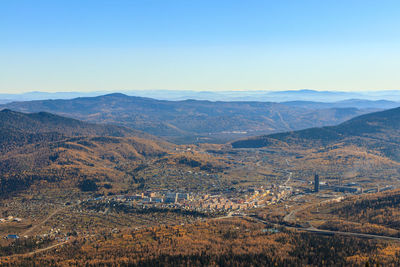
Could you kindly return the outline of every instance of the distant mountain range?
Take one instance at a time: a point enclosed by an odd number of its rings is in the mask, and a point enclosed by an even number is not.
[[[108,93],[106,92],[87,92],[89,93],[83,92],[58,92],[50,93],[52,92],[47,92],[33,91],[35,92],[30,92],[18,94],[0,94],[0,104],[3,103],[3,104],[15,101],[27,101],[34,100],[57,99],[68,99],[80,97],[87,97],[96,96]]]
[[[275,91],[201,91],[179,90],[132,90],[118,91],[127,95],[152,98],[163,100],[172,100],[174,101],[192,99],[198,100],[221,101],[254,101],[275,102],[298,101],[329,102],[329,103],[351,99],[376,100],[387,100],[396,102],[400,102],[400,90],[393,90],[353,92],[329,91],[322,91],[303,89],[301,90]],[[51,93],[38,91],[19,94],[0,94],[0,103],[7,103],[15,101],[46,100],[44,99],[70,99],[80,97],[91,97],[114,93],[116,91],[80,92],[59,92]]]
[[[386,100],[375,100],[353,99],[344,100],[335,102],[325,102],[303,101],[294,101],[282,102],[280,103],[288,106],[305,108],[310,109],[317,109],[338,108],[347,108],[370,109],[388,109],[395,108],[400,106],[399,102],[390,101]]]
[[[249,138],[232,142],[232,147],[237,148],[252,148],[267,147],[274,144],[281,144],[287,146],[317,147],[322,146],[326,147],[333,146],[338,143],[351,146],[352,145],[366,148],[369,150],[378,152],[396,161],[400,161],[400,107],[383,111],[367,114],[353,118],[336,126],[332,126],[316,128],[312,128],[301,130],[254,137]]]
[[[122,94],[117,93],[94,97],[83,97],[65,100],[41,100],[9,103],[0,106],[0,109],[9,109],[22,112],[47,112],[95,123],[106,123],[124,126],[158,136],[177,143],[208,142],[224,142],[246,136],[250,136],[329,125],[334,125],[356,116],[385,108],[397,104],[389,101],[381,102],[372,102],[355,100],[345,103],[334,104],[312,103],[308,107],[307,103],[301,102],[282,103],[246,101],[236,101],[232,102],[222,101],[189,100],[177,101],[158,100],[149,98],[129,96]],[[353,105],[362,109],[351,107]]]

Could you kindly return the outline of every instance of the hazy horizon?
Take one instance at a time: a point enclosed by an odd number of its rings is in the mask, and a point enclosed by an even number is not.
[[[221,90],[183,89],[160,89],[156,88],[152,89],[115,89],[93,90],[36,90],[14,91],[0,91],[0,95],[18,95],[40,93],[48,94],[71,93],[107,93],[105,94],[112,93],[139,92],[163,91],[168,92],[192,92],[201,93],[205,92],[214,93],[235,92],[239,93],[246,92],[250,93],[263,92],[267,93],[290,92],[312,91],[317,92],[324,92],[347,93],[373,93],[396,92],[400,92],[400,89],[390,89],[368,90],[341,90],[313,89],[306,88],[292,89],[284,89],[280,90],[276,89],[266,90],[261,89],[243,90],[227,89]]]
[[[315,89],[311,89],[307,88],[274,90],[275,89],[267,90],[260,89],[246,90],[237,90],[233,89],[219,90],[185,89],[161,89],[155,88],[153,89],[116,89],[94,90],[42,90],[38,90],[12,91],[6,91],[4,92],[0,91],[0,94],[17,94],[44,93],[52,94],[55,93],[119,93],[139,91],[160,91],[192,92],[199,92],[197,93],[206,92],[218,93],[229,92],[283,92],[297,92],[304,91],[327,92],[338,92],[349,93],[353,92],[358,93],[381,92],[395,92],[400,91],[400,89],[391,89],[369,90],[337,90]]]
[[[81,92],[74,91],[66,92],[46,92],[36,91],[17,94],[8,94],[0,93],[0,104],[10,103],[16,101],[47,100],[45,99],[72,99],[80,97],[94,97],[116,93],[120,93],[129,96],[143,97],[161,100],[178,101],[191,99],[196,100],[221,101],[245,101],[268,102],[277,102],[304,101],[334,103],[335,102],[360,100],[365,102],[382,100],[394,102],[400,102],[400,90],[374,91],[321,91],[305,89],[299,90],[269,91],[254,90],[250,91],[226,90],[228,91],[204,91],[182,90],[117,90],[103,91]]]

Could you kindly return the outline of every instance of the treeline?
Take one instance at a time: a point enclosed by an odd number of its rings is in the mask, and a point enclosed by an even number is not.
[[[209,172],[214,173],[220,172],[227,168],[227,166],[216,160],[210,157],[203,156],[203,158],[201,158],[199,154],[194,158],[193,159],[193,155],[190,155],[186,154],[181,156],[176,159],[176,162],[182,165],[185,165],[194,168],[198,167],[199,169],[200,170]]]
[[[106,203],[102,202],[101,203],[91,202],[86,202],[82,204],[84,208],[90,210],[94,210],[98,212],[106,210],[107,208],[111,211],[116,212],[130,213],[137,214],[147,214],[168,213],[173,213],[185,216],[189,216],[206,218],[218,215],[220,213],[207,213],[193,210],[189,210],[178,208],[173,208],[151,207],[142,207],[131,206],[115,201],[111,201]]]

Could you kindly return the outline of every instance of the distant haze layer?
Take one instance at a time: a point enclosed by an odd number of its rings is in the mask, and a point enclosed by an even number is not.
[[[132,96],[148,97],[163,100],[185,100],[189,99],[217,101],[258,101],[275,102],[298,101],[309,101],[326,102],[330,103],[352,99],[379,100],[386,100],[400,102],[400,90],[365,91],[355,92],[331,91],[322,91],[303,89],[301,90],[273,91],[203,91],[181,90],[125,90],[117,91]],[[78,97],[90,97],[103,95],[118,92],[110,90],[108,91],[80,92],[30,92],[18,94],[0,94],[0,103],[6,103],[14,101],[45,100],[46,99],[70,99]]]

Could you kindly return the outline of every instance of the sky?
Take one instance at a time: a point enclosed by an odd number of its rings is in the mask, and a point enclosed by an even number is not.
[[[217,91],[226,90],[292,90],[301,89],[353,91],[400,89],[400,1],[338,0],[284,0],[280,1],[228,0],[134,0],[127,1],[77,0],[40,1],[0,0],[0,93],[17,93],[31,91],[95,91],[142,90],[155,89]]]

